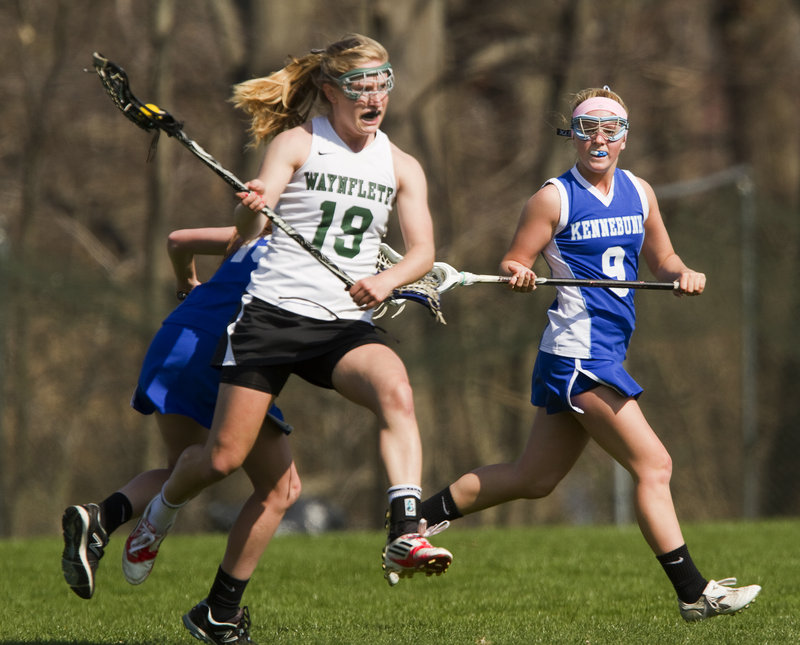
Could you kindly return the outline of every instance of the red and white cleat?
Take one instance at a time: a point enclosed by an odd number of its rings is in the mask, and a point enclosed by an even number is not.
[[[162,533],[158,533],[148,519],[148,513],[150,509],[150,503],[128,538],[122,556],[122,565],[124,576],[129,583],[135,585],[141,584],[150,574],[161,543],[166,536],[171,524]]]
[[[383,556],[383,564],[384,576],[390,586],[396,585],[401,578],[410,578],[416,573],[421,572],[428,576],[434,575],[440,575],[446,571],[452,562],[453,556],[447,549],[434,546],[428,541],[428,537],[439,533],[448,528],[450,522],[443,522],[428,528],[426,519],[421,519],[419,526],[418,533],[405,534],[388,543],[384,549]]]

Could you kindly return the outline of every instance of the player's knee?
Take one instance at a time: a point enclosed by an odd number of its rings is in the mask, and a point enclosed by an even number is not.
[[[527,481],[522,483],[519,493],[519,497],[523,499],[540,499],[549,496],[554,490],[560,479],[537,478],[536,480]]]
[[[299,480],[295,483],[294,481],[287,484],[277,486],[270,491],[263,503],[265,507],[270,509],[271,512],[281,515],[284,515],[293,504],[298,500],[301,490]]]
[[[564,474],[556,471],[548,472],[543,470],[533,473],[529,473],[521,464],[516,463],[515,468],[517,487],[517,497],[525,499],[539,499],[549,496],[563,478]]]
[[[228,452],[216,452],[211,457],[208,463],[207,476],[211,481],[219,481],[229,476],[242,466],[243,460],[236,455]]]
[[[254,486],[254,495],[261,500],[261,504],[266,508],[270,508],[273,512],[284,513],[298,500],[302,491],[301,481],[293,464],[292,467],[276,482],[269,484],[265,482]]]
[[[395,414],[399,413],[408,416],[414,416],[414,408],[413,391],[408,381],[402,381],[394,382],[391,386],[385,387],[380,398],[382,406],[385,412],[390,411]]]
[[[301,493],[302,488],[300,480],[293,468],[283,479],[279,485],[273,489],[270,495],[273,504],[284,512],[290,508],[299,498]]]
[[[299,498],[302,491],[302,485],[300,479],[295,472],[289,484],[288,491],[286,498],[286,507],[287,509],[295,503]]]
[[[286,512],[299,498],[301,490],[301,487],[298,480],[297,484],[291,483],[285,490],[277,491],[277,494],[273,496],[273,503],[282,514]]]
[[[672,473],[672,460],[669,454],[665,450],[654,456],[641,466],[637,468],[634,474],[634,478],[645,484],[660,486],[669,486]]]

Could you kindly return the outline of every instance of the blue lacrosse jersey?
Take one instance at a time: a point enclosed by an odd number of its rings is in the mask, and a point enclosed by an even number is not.
[[[267,248],[267,239],[260,238],[243,246],[224,260],[211,278],[193,289],[186,298],[163,322],[161,327],[152,340],[143,361],[135,391],[130,405],[141,414],[176,414],[192,418],[204,427],[210,428],[213,418],[221,372],[211,364],[220,338],[239,307],[242,294],[250,280],[250,275]],[[280,411],[274,404],[269,412],[280,419],[284,419]]]
[[[268,238],[258,238],[241,246],[236,252],[225,259],[210,279],[194,288],[173,312],[164,320],[164,324],[176,324],[204,330],[221,336],[241,301],[241,296],[250,280],[250,275],[267,250]]]
[[[542,253],[554,277],[592,279],[636,280],[638,275],[638,259],[644,237],[644,225],[649,211],[648,202],[641,183],[629,171],[616,169],[609,195],[604,195],[582,177],[574,166],[569,172],[547,181],[558,189],[561,197],[561,212],[555,235]],[[540,343],[540,350],[559,356],[588,359],[608,359],[623,362],[635,324],[634,291],[628,288],[597,288],[559,287],[556,298],[548,310],[548,322]]]

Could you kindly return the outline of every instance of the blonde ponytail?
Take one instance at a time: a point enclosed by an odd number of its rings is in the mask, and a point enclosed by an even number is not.
[[[359,34],[351,34],[330,45],[325,49],[315,49],[300,58],[292,57],[286,66],[268,76],[245,81],[234,86],[231,100],[237,108],[243,109],[251,118],[252,145],[268,141],[278,133],[304,123],[307,119],[318,98],[325,102],[325,97],[320,91],[323,83],[330,82],[347,72],[370,60],[388,61],[388,53],[379,42]]]
[[[231,99],[236,107],[244,110],[251,118],[250,131],[254,145],[260,142],[267,142],[278,133],[301,124],[306,121],[319,93],[319,88],[317,83],[322,57],[320,53],[310,53],[301,58],[294,58],[283,68],[266,77],[253,79],[236,85]]]

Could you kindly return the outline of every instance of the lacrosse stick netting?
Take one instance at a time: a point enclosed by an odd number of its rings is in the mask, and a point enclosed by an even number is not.
[[[398,309],[391,317],[393,318],[399,315],[403,310],[407,301],[415,302],[424,306],[428,309],[438,322],[446,324],[441,308],[439,287],[442,283],[442,276],[438,275],[435,268],[418,280],[406,285],[401,286],[394,290],[392,298],[380,304],[375,311],[374,318],[379,318],[387,313],[389,305]],[[389,268],[402,260],[402,256],[386,244],[381,243],[376,267],[379,272]]]

